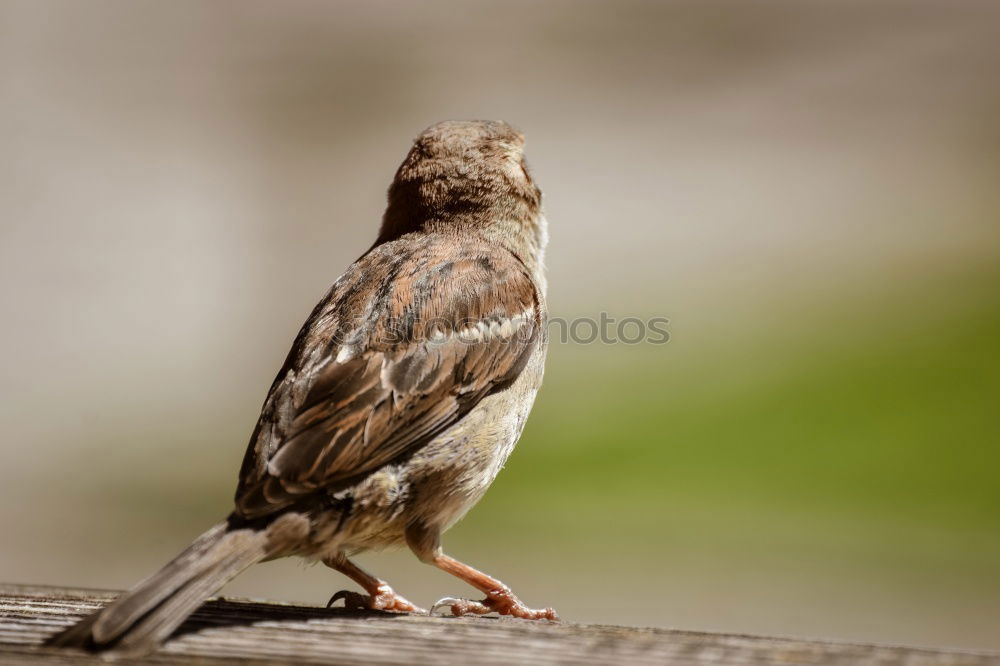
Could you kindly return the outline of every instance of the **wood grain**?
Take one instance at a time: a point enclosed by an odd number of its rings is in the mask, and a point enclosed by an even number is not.
[[[673,666],[826,664],[852,666],[952,666],[1000,665],[1000,654],[937,650],[644,628],[553,623],[490,618],[451,618],[397,615],[243,600],[216,599],[208,602],[185,623],[171,641],[152,657],[142,660],[116,659],[115,664],[221,664],[234,663],[384,665],[435,664],[516,665],[655,664]],[[61,588],[0,585],[0,664],[64,664],[109,663],[101,657],[81,652],[38,647],[44,639],[109,600],[114,593]]]

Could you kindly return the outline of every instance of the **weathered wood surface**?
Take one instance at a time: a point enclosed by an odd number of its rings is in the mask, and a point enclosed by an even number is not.
[[[189,620],[163,649],[146,660],[117,659],[114,663],[193,664],[220,664],[233,663],[390,665],[433,664],[515,665],[520,664],[656,664],[661,666],[829,664],[859,666],[1000,665],[1000,654],[929,650],[901,647],[853,644],[643,628],[550,623],[490,618],[448,618],[353,612],[305,606],[222,599],[210,601]],[[83,652],[38,647],[47,636],[65,627],[113,597],[113,593],[0,584],[0,665],[107,663],[100,658]]]

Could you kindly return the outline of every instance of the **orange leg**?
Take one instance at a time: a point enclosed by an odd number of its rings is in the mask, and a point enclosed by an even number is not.
[[[323,560],[324,564],[346,575],[362,587],[369,594],[365,595],[343,589],[332,596],[326,607],[332,606],[338,599],[344,599],[346,608],[411,612],[426,612],[396,593],[387,583],[373,576],[350,561],[346,556],[341,554]]]
[[[428,561],[440,569],[465,581],[485,594],[486,598],[480,601],[450,598],[440,599],[431,609],[432,614],[438,607],[449,607],[454,615],[475,614],[479,615],[494,612],[519,618],[535,620],[539,619],[558,620],[558,616],[552,608],[536,609],[529,608],[518,599],[507,586],[500,581],[478,570],[439,552]]]

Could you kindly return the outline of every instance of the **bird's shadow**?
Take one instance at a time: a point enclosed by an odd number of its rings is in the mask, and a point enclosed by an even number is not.
[[[309,606],[219,598],[207,601],[180,626],[171,636],[172,640],[187,634],[195,633],[211,628],[247,626],[263,622],[301,622],[317,619],[362,620],[377,618],[399,618],[405,614],[384,611],[347,609],[342,607],[327,607]]]

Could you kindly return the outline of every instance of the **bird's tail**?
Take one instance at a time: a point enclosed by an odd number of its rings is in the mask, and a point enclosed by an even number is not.
[[[233,529],[225,522],[216,525],[197,538],[191,545],[165,566],[105,607],[49,639],[47,645],[83,648],[93,650],[109,650],[134,655],[145,654],[155,649],[208,597],[246,568],[274,554],[269,530],[248,528]]]

